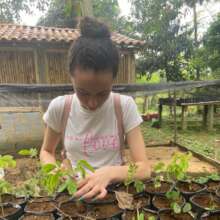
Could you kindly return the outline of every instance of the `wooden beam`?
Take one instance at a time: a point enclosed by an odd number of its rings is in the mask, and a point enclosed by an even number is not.
[[[30,112],[41,112],[41,108],[39,107],[0,107],[0,113],[22,113],[27,112],[25,113]]]
[[[206,128],[207,127],[207,123],[208,109],[208,105],[204,105],[203,114],[203,127]]]
[[[187,122],[186,118],[187,114],[187,106],[182,106],[181,117],[181,126],[182,130],[186,130],[187,128]]]
[[[189,106],[202,105],[217,104],[220,104],[220,101],[207,101],[205,102],[191,103],[181,103],[181,106],[188,106],[191,105]]]
[[[214,105],[208,105],[208,131],[209,131],[213,130],[214,122]]]
[[[146,106],[148,111],[148,96],[144,96],[144,100],[142,112],[144,114],[146,111]]]
[[[163,105],[161,104],[160,103],[158,107],[159,119],[159,124],[162,125],[162,117]]]

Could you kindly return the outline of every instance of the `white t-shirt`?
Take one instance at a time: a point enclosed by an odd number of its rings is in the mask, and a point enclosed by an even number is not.
[[[118,136],[117,120],[114,107],[113,93],[111,93],[108,98],[103,104],[103,105],[94,111],[88,110],[81,106],[80,102],[76,94],[73,95],[71,110],[67,122],[65,134],[64,143],[66,149],[67,157],[75,167],[77,160],[83,159],[88,161],[94,168],[98,168],[109,165],[119,165],[122,163],[121,156],[119,134]],[[137,110],[137,106],[131,96],[120,95],[121,105],[123,117],[123,126],[125,134],[129,132],[132,129],[138,126],[143,121]],[[61,132],[61,123],[65,100],[64,96],[59,96],[51,101],[47,111],[43,117],[45,123],[56,132]]]

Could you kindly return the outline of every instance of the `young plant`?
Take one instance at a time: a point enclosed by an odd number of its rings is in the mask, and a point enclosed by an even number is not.
[[[170,207],[173,211],[173,212],[177,214],[190,212],[192,208],[190,203],[185,203],[183,207],[177,202],[180,202],[181,200],[181,195],[179,191],[173,191],[175,190],[171,191],[170,191],[166,193],[167,200],[168,199],[172,201],[171,203],[171,207]]]
[[[191,158],[192,154],[190,153],[185,154],[181,153],[175,153],[171,160],[171,163],[168,164],[165,171],[166,171],[166,178],[168,181],[172,181],[176,182],[177,181],[186,179],[187,175],[187,171],[189,167],[189,161]]]
[[[95,171],[93,167],[85,160],[78,160],[76,165],[75,172],[79,172],[80,173],[82,178],[84,179],[85,178],[87,173],[86,170],[88,170],[92,172],[93,172]]]
[[[61,178],[63,175],[63,173],[60,167],[60,164],[58,163],[54,164],[48,164],[42,165],[40,172],[41,177],[41,181],[40,183],[44,191],[50,196],[54,195],[58,188],[58,187],[61,183]]]
[[[142,192],[144,190],[144,186],[145,187],[143,182],[135,178],[135,175],[137,171],[138,167],[135,163],[130,163],[128,167],[128,172],[127,177],[124,182],[125,187],[126,185],[127,194],[129,190],[129,185],[133,183],[137,193]]]
[[[189,161],[191,157],[191,153],[184,154],[180,153],[175,153],[171,159],[171,161],[167,166],[163,163],[162,162],[158,163],[155,167],[155,172],[160,174],[155,178],[155,184],[159,185],[161,179],[165,179],[166,181],[173,182],[177,182],[177,181],[186,179],[187,175],[186,175],[189,165]],[[186,203],[183,207],[180,206],[178,202],[181,201],[181,195],[179,191],[175,191],[173,190],[166,193],[166,195],[167,199],[171,200],[171,209],[172,209],[174,213],[178,214],[184,212],[182,213],[189,212],[191,209],[191,205],[190,203]]]
[[[2,201],[2,194],[7,193],[8,193],[12,192],[12,188],[13,189],[10,183],[7,182],[4,178],[4,171],[5,169],[10,167],[12,168],[16,167],[16,162],[11,155],[3,155],[5,156],[0,155],[0,167],[2,174],[0,181],[0,202],[2,214],[3,217],[4,215],[4,211]]]
[[[165,164],[162,162],[157,163],[154,167],[154,171],[156,175],[153,179],[155,189],[156,188],[162,187],[161,186],[161,182],[164,178],[163,176],[166,168]]]
[[[137,208],[137,213],[136,220],[144,220],[145,218],[144,213],[141,212],[140,214],[138,209]],[[147,220],[155,220],[157,219],[153,216],[151,216],[147,218],[149,219]],[[132,220],[135,220],[134,216]]]
[[[29,149],[23,149],[18,152],[19,155],[24,156],[29,156],[31,158],[37,158],[38,154],[38,152],[36,148],[31,148]]]
[[[40,176],[36,175],[35,176],[25,181],[18,187],[16,189],[15,195],[21,197],[19,196],[25,197],[27,198],[31,196],[32,197],[39,197],[41,194],[40,180]]]
[[[165,180],[171,182],[175,182],[177,181],[186,179],[187,175],[186,175],[189,165],[189,161],[192,155],[191,153],[184,154],[180,153],[175,153],[171,159],[171,162],[167,165],[165,165],[162,161],[155,165],[154,170],[154,171],[157,175],[154,179],[155,187],[160,187],[161,180]]]
[[[137,208],[137,213],[136,220],[144,220],[144,213],[139,213],[139,210]],[[134,218],[133,220],[135,220]]]
[[[205,176],[194,178],[194,181],[201,184],[205,184],[206,183],[210,180],[216,181],[220,181],[220,175],[218,173],[214,173],[212,174],[208,174]]]

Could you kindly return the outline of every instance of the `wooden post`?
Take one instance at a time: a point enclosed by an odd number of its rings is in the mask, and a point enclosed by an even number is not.
[[[206,128],[207,124],[208,108],[208,106],[206,105],[204,105],[203,114],[203,127]]]
[[[189,107],[185,106],[182,106],[182,107],[181,111],[182,109],[181,116],[181,126],[182,130],[186,130],[187,128],[187,122],[186,118],[187,114],[187,108]]]
[[[144,96],[144,100],[142,113],[144,114],[146,111],[146,106],[148,110],[148,96]]]
[[[163,106],[160,102],[158,109],[159,117],[159,123],[161,127],[162,125],[162,116]]]
[[[82,16],[86,16],[93,17],[93,7],[92,0],[83,0],[81,1],[80,2],[81,9],[82,15]]]
[[[220,161],[220,140],[215,140],[215,159],[219,161]]]
[[[210,105],[208,105],[208,131],[209,131],[213,130],[214,120],[214,105],[212,104]]]
[[[176,91],[174,88],[174,100],[173,98],[174,102],[173,104],[174,108],[174,143],[177,143],[177,116],[176,112],[177,114],[176,109]]]
[[[47,65],[46,56],[46,51],[42,48],[38,48],[34,50],[34,56],[35,68],[37,83],[39,84],[43,84],[48,83],[48,78],[47,69],[48,69],[46,65]],[[38,97],[39,101],[39,106],[41,110],[42,113],[46,111],[46,107],[43,103],[42,100],[41,95],[40,93]]]

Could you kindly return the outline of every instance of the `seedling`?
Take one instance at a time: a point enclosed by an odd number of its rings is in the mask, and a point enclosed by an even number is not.
[[[2,201],[2,194],[7,193],[8,193],[12,192],[12,188],[11,184],[7,182],[4,178],[4,169],[11,167],[14,168],[16,166],[16,162],[11,155],[3,155],[5,156],[0,155],[0,169],[2,170],[2,174],[3,174],[0,180],[0,203],[2,212],[2,216],[4,216],[4,211]]]
[[[155,187],[160,187],[161,183],[161,180],[165,179],[166,181],[173,182],[186,179],[187,176],[186,173],[188,169],[189,165],[189,161],[191,157],[191,153],[186,154],[176,153],[175,153],[172,158],[170,163],[166,166],[165,164],[161,162],[157,164],[154,168],[155,173],[160,174],[155,177],[154,182]],[[189,212],[192,208],[190,203],[186,203],[182,208],[178,203],[181,199],[181,196],[179,191],[174,191],[174,190],[166,193],[166,197],[173,202],[171,204],[171,209],[172,209],[174,213],[178,214],[183,212],[184,213]]]
[[[139,210],[137,208],[137,220],[144,220],[144,213],[139,213]]]
[[[206,176],[195,178],[194,181],[201,184],[207,183],[209,180],[218,181],[220,181],[220,175],[216,173],[214,173],[210,175],[208,173]]]
[[[144,213],[141,212],[140,214],[138,209],[137,208],[137,213],[136,220],[144,220],[145,219],[144,216],[145,218]],[[149,219],[147,220],[155,220],[157,219],[153,216],[151,216],[147,218]],[[131,219],[134,220],[135,220],[135,218]]]
[[[80,173],[82,178],[84,179],[85,178],[87,173],[86,170],[88,170],[92,172],[93,172],[95,171],[93,167],[85,160],[78,160],[77,163],[75,170],[75,171]]]
[[[36,148],[31,148],[29,149],[23,149],[18,152],[19,155],[25,156],[29,156],[31,158],[37,158],[38,154],[38,152]]]
[[[212,194],[209,194],[210,200],[208,206],[208,207],[205,208],[211,211],[214,210],[218,207]]]
[[[58,163],[54,164],[48,164],[42,165],[42,167],[40,171],[41,176],[41,180],[40,184],[41,184],[43,189],[46,191],[49,196],[53,195],[57,190],[57,189],[60,184],[61,180],[60,180],[62,176],[62,172]]]
[[[170,191],[166,193],[167,200],[168,199],[172,201],[171,206],[170,208],[172,209],[174,213],[178,214],[182,213],[186,213],[190,211],[191,211],[192,208],[190,203],[185,203],[183,207],[181,207],[181,205],[177,202],[181,201],[181,196],[179,191]]]
[[[16,196],[22,196],[26,197],[26,198],[30,196],[33,197],[39,197],[41,195],[40,180],[40,176],[37,176],[36,174],[36,176],[29,179],[23,182],[23,184],[19,187],[16,188],[16,193],[15,191]]]
[[[175,153],[171,159],[171,162],[166,166],[163,162],[159,162],[159,163],[155,165],[154,170],[157,175],[154,179],[154,183],[155,187],[160,187],[161,183],[160,184],[161,180],[165,180],[171,182],[175,182],[179,180],[183,180],[187,177],[186,173],[188,169],[189,165],[189,161],[191,157],[191,153],[185,154],[179,153]]]
[[[144,190],[144,186],[143,182],[135,178],[135,175],[137,171],[138,167],[135,163],[130,163],[128,168],[128,172],[127,177],[124,182],[124,184],[126,187],[127,194],[129,190],[129,185],[133,183],[137,193],[142,192]]]

